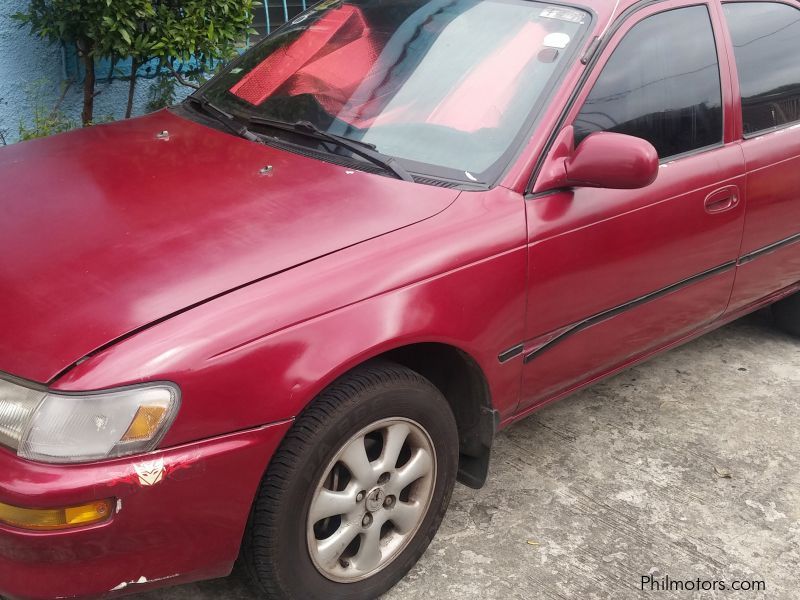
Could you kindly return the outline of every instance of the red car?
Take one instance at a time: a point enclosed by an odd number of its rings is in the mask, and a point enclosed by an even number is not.
[[[766,305],[774,304],[775,320],[793,334],[800,331],[800,2],[674,0],[561,5],[523,0],[325,0],[264,40],[179,107],[146,117],[0,150],[0,332],[0,595],[36,599],[116,595],[229,574],[237,559],[265,598],[301,599],[374,598],[396,584],[421,556],[440,524],[456,479],[476,489],[484,483],[495,432],[559,398]]]

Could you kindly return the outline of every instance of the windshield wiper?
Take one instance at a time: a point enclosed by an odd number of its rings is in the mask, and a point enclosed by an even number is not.
[[[311,122],[303,121],[291,123],[259,117],[247,117],[248,124],[266,126],[307,136],[319,140],[331,143],[344,148],[360,156],[392,173],[399,179],[410,182],[414,182],[413,177],[399,163],[395,158],[379,152],[374,145],[368,143],[329,133],[319,128]]]
[[[247,126],[239,121],[233,116],[215,105],[202,95],[193,95],[188,98],[188,100],[200,107],[204,112],[238,136],[253,142],[264,144],[263,139],[249,130]]]

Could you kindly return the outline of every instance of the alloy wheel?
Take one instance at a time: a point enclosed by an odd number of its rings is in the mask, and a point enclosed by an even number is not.
[[[433,494],[437,466],[434,445],[428,433],[416,422],[406,418],[391,418],[378,421],[360,430],[342,445],[326,468],[314,492],[307,519],[307,538],[309,553],[316,569],[328,579],[342,583],[360,581],[387,567],[404,549],[416,534],[428,511]]]

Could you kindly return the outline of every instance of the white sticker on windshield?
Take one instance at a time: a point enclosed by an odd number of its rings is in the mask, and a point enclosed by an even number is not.
[[[562,49],[566,48],[570,41],[570,36],[564,33],[559,32],[555,32],[547,35],[544,39],[543,44],[545,47],[552,48]]]
[[[541,17],[582,24],[584,23],[585,14],[581,11],[561,7],[550,6],[542,10],[540,14]]]

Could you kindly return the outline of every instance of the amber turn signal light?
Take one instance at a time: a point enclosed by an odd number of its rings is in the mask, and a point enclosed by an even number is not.
[[[72,507],[51,509],[35,509],[23,508],[0,503],[0,523],[23,529],[41,531],[69,529],[102,522],[111,518],[115,502],[111,499],[106,499]]]
[[[132,422],[121,440],[124,442],[146,440],[150,439],[155,435],[162,423],[168,411],[167,406],[140,406],[137,411]]]

